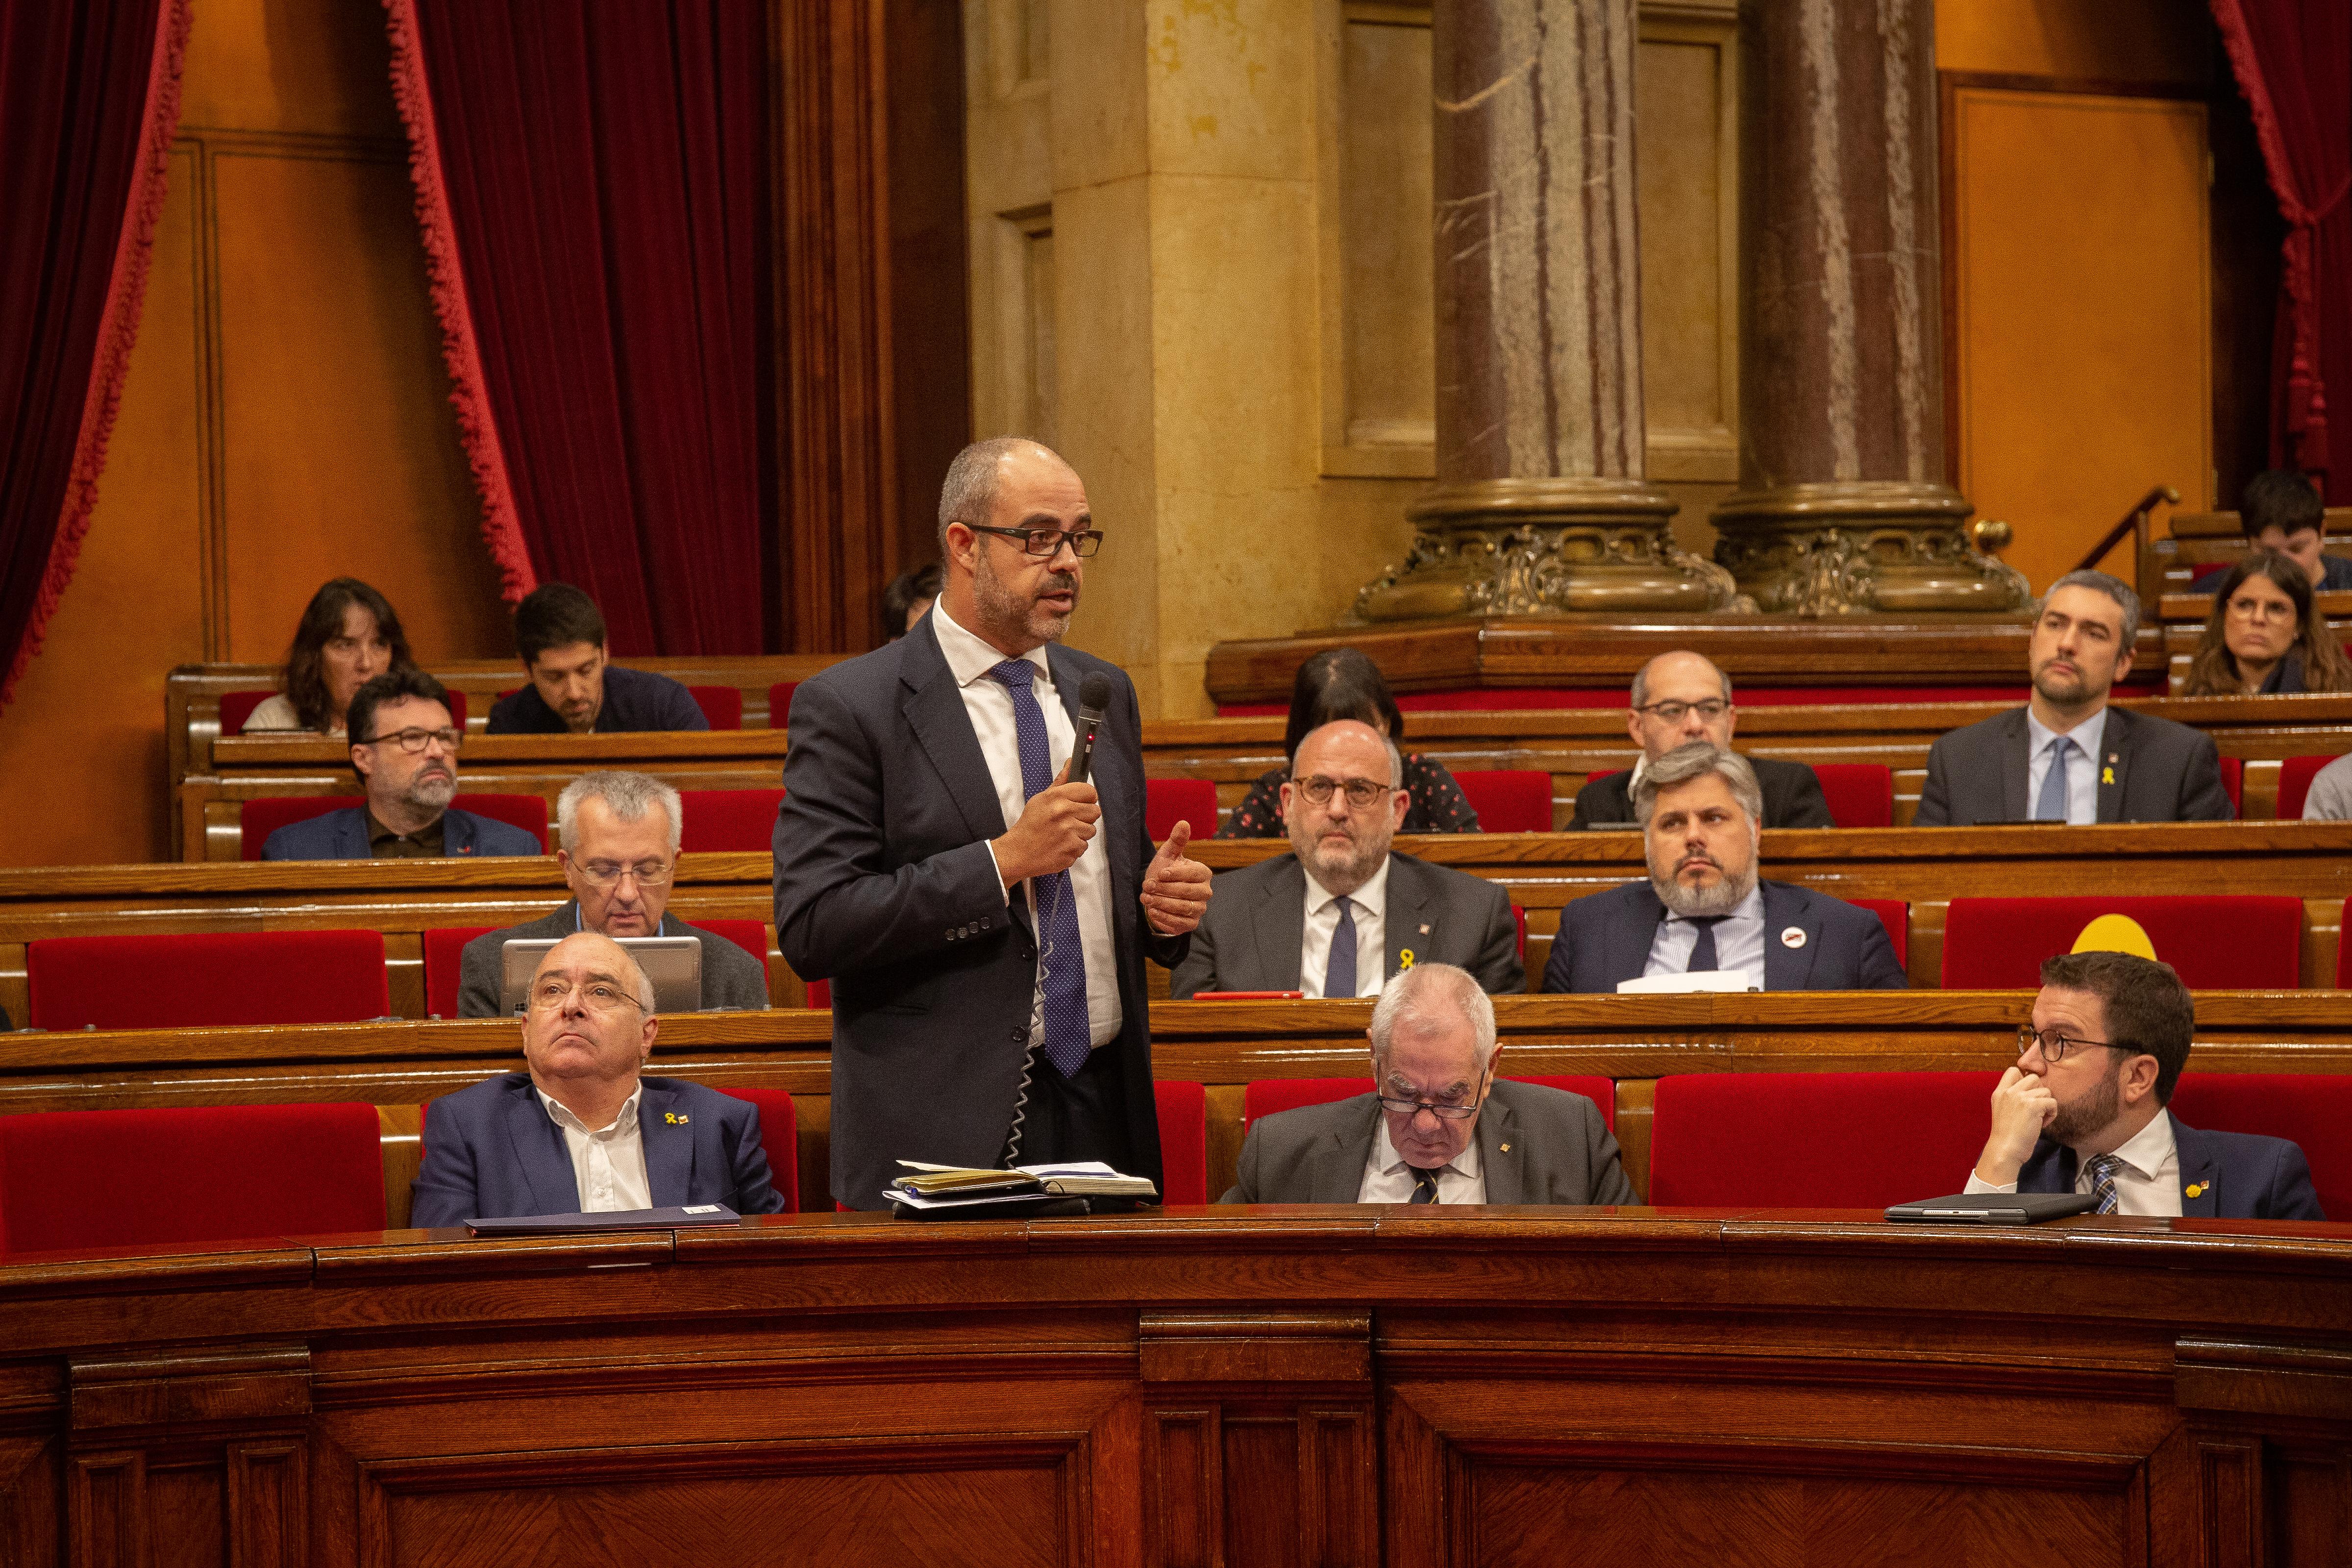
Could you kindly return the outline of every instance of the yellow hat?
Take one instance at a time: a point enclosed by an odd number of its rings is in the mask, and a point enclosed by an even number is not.
[[[2102,951],[2129,953],[2152,961],[2158,960],[2152,942],[2143,928],[2135,921],[2125,915],[2111,913],[2095,917],[2079,932],[2071,951],[2075,953]]]

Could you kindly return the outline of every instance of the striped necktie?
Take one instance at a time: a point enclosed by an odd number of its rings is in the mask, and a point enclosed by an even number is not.
[[[2096,1204],[2095,1213],[2103,1215],[2118,1214],[2120,1201],[2115,1180],[2116,1173],[2126,1168],[2126,1162],[2110,1153],[2093,1156],[2085,1166],[2092,1179],[2092,1193]]]

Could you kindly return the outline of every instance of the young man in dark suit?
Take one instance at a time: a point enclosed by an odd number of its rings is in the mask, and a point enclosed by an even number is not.
[[[1965,1188],[1969,1192],[2079,1193],[2097,1197],[2100,1214],[2323,1221],[2305,1155],[2290,1140],[2250,1134],[2201,1131],[2179,1121],[2167,1109],[2190,1051],[2194,1027],[2193,999],[2171,966],[2130,954],[2086,951],[2046,959],[2030,1025],[2020,1031],[2021,1055],[1992,1094],[1990,1134]]]
[[[1632,790],[1645,770],[1675,748],[1702,742],[1728,750],[1737,726],[1730,679],[1701,655],[1679,649],[1653,658],[1633,679],[1628,714],[1629,735],[1643,752],[1633,769],[1589,779],[1578,792],[1570,830],[1583,830],[1598,825],[1634,823]],[[1747,759],[1758,780],[1762,800],[1762,826],[1771,827],[1826,828],[1836,826],[1816,773],[1805,763],[1759,757]]]
[[[598,606],[585,592],[569,584],[549,583],[534,590],[516,607],[514,625],[518,651],[530,683],[497,700],[485,724],[487,733],[598,733],[708,731],[709,721],[687,687],[667,676],[611,664],[608,658],[606,624]]]
[[[951,463],[940,507],[946,583],[931,611],[904,637],[802,683],[793,701],[783,803],[773,837],[775,918],[781,952],[800,975],[833,984],[832,1194],[856,1208],[880,1208],[902,1159],[968,1165],[1096,1159],[1157,1181],[1160,1166],[1150,1058],[1144,956],[1173,968],[1209,900],[1209,868],[1185,858],[1182,826],[1155,855],[1145,832],[1139,715],[1133,686],[1117,668],[1059,644],[1078,602],[1086,561],[1101,544],[1079,477],[1037,443],[1006,438],[975,444]],[[1067,783],[1084,681],[1101,675],[1108,696],[1087,783]]]

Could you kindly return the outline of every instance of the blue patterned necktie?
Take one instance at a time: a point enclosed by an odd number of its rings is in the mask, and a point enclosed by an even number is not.
[[[1408,1202],[1413,1205],[1434,1205],[1438,1200],[1438,1181],[1439,1170],[1407,1165],[1414,1180],[1414,1191]]]
[[[1354,998],[1357,994],[1358,932],[1353,921],[1350,900],[1341,897],[1334,900],[1338,914],[1338,921],[1332,936],[1322,994],[1325,998]]]
[[[2110,1153],[2095,1156],[2088,1161],[2085,1167],[2092,1178],[2092,1194],[2095,1201],[2095,1212],[2102,1215],[2119,1213],[2119,1196],[2115,1183],[2116,1175],[2126,1167],[2126,1163],[2117,1156]]]
[[[2068,819],[2068,800],[2067,761],[2076,749],[2070,737],[2060,736],[2050,746],[2051,760],[2049,768],[2032,814],[2032,820],[2064,821]]]
[[[1084,956],[1070,875],[1066,870],[1032,879],[1041,943],[1041,984],[1044,994],[1044,1048],[1045,1056],[1065,1077],[1074,1077],[1087,1062],[1091,1042]],[[1053,783],[1045,716],[1034,692],[1035,666],[1024,659],[1010,659],[994,666],[988,674],[1007,689],[1013,712],[1024,799],[1036,796]]]

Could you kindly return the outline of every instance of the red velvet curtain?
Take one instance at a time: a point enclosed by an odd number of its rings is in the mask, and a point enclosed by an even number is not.
[[[2346,0],[2211,0],[2211,7],[2258,136],[2271,184],[2288,226],[2273,359],[2273,462],[2322,476],[2329,505],[2352,505],[2352,455],[2342,465],[2330,462],[2330,397],[2352,408],[2352,5]],[[2352,416],[2347,416],[2335,444],[2352,445]]]
[[[89,520],[136,327],[177,114],[179,66],[188,25],[185,0],[41,0],[0,5],[0,706],[11,696],[68,580]]]
[[[396,95],[411,133],[420,211],[462,432],[485,505],[486,532],[511,598],[543,578],[576,583],[600,603],[616,654],[744,654],[763,650],[757,319],[766,47],[762,0],[541,0],[523,5],[465,0],[388,0]]]

